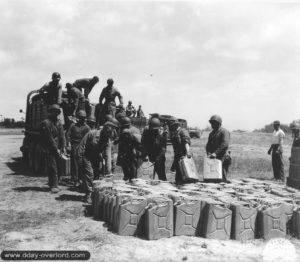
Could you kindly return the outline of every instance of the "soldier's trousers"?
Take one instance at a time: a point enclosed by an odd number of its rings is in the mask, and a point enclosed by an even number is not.
[[[47,156],[48,174],[48,179],[49,187],[52,188],[56,188],[58,187],[59,173],[59,156],[53,155],[55,154],[48,153]]]
[[[84,187],[84,189],[87,194],[92,192],[92,189],[94,177],[94,171],[93,164],[91,160],[86,158],[87,157],[83,157],[82,166],[81,164],[80,168],[82,175],[82,179]]]
[[[124,174],[124,178],[123,178],[125,181],[129,179],[130,180],[136,178],[137,178],[137,165],[136,161],[129,159],[125,160],[127,161],[123,161],[122,165],[122,169]]]
[[[284,173],[284,166],[282,153],[276,153],[275,149],[274,151],[273,149],[272,156],[272,164],[274,176],[275,179],[281,179],[283,182],[285,178]]]
[[[72,180],[76,182],[80,179],[81,179],[79,169],[78,157],[76,156],[76,152],[78,145],[76,144],[75,146],[75,144],[71,146],[71,153],[70,157],[71,163],[71,176]]]
[[[166,180],[165,164],[165,157],[163,158],[158,161],[154,163],[154,170],[158,175],[159,180],[166,181],[167,179]]]

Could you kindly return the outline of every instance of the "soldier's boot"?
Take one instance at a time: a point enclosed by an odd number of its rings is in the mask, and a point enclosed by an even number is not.
[[[92,193],[90,192],[88,192],[85,197],[85,202],[89,204],[92,204]]]
[[[50,182],[49,180],[50,184],[50,189],[52,193],[57,193],[59,192],[58,185],[58,176],[53,176],[51,177],[50,178]]]

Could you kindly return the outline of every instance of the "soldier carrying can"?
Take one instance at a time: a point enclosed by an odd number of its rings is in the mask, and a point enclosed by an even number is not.
[[[77,116],[78,120],[77,123],[73,123],[69,128],[66,135],[67,139],[67,142],[68,146],[71,145],[71,176],[75,187],[79,186],[79,179],[81,179],[79,172],[78,162],[76,156],[76,151],[80,142],[85,135],[86,133],[90,131],[90,127],[86,124],[86,112],[82,110],[77,111]]]
[[[58,182],[59,176],[58,172],[59,166],[59,161],[60,155],[64,152],[65,148],[65,137],[63,127],[59,121],[58,116],[60,113],[60,107],[56,104],[54,104],[49,107],[48,112],[49,113],[48,118],[41,123],[41,143],[46,153],[47,161],[47,167],[48,173],[49,185],[51,192],[56,193],[58,192]]]
[[[80,89],[73,85],[69,83],[66,84],[68,103],[68,108],[71,109],[67,111],[69,111],[69,115],[74,117],[76,116],[76,112],[80,110],[80,103],[83,103],[84,99],[84,97]],[[82,107],[81,109],[83,109]]]
[[[183,179],[179,164],[180,158],[185,156],[190,157],[191,157],[190,150],[190,143],[191,145],[190,137],[188,131],[180,126],[180,122],[176,119],[175,120],[170,122],[169,125],[169,129],[171,132],[170,136],[173,147],[174,153],[174,159],[173,163],[171,167],[171,171],[176,171],[175,178],[176,183],[179,184],[183,182]]]
[[[116,105],[115,98],[117,97],[119,98],[120,106],[121,107],[123,107],[123,98],[121,94],[117,88],[113,86],[114,82],[113,79],[108,79],[107,82],[107,86],[103,88],[99,98],[99,103],[101,112],[100,117],[103,117],[108,114],[113,115],[111,116],[115,117],[116,111]],[[105,99],[105,101],[103,104],[103,100]]]
[[[142,141],[143,151],[144,157],[149,157],[150,162],[154,163],[154,172],[157,173],[160,180],[166,181],[165,163],[166,159],[165,155],[166,151],[167,141],[167,134],[161,130],[161,121],[157,118],[151,118],[149,122],[149,128],[145,128],[142,137]]]
[[[57,104],[60,105],[62,100],[62,87],[60,83],[59,82],[61,78],[60,74],[58,72],[54,72],[52,75],[52,81],[51,81],[47,83],[39,90],[40,94],[43,94],[45,101],[47,105]]]
[[[209,157],[213,159],[214,158],[218,159],[222,161],[222,173],[223,181],[227,183],[227,174],[229,166],[231,163],[231,159],[228,150],[230,138],[230,133],[226,129],[222,127],[222,121],[221,117],[217,115],[213,115],[210,119],[209,121],[213,130],[211,132],[209,135],[207,144],[206,145],[206,152],[208,156]]]
[[[86,202],[91,203],[91,199],[92,187],[93,182],[96,171],[99,167],[99,163],[101,156],[98,154],[103,154],[107,145],[112,137],[114,133],[115,128],[118,126],[113,122],[107,121],[104,125],[102,130],[92,130],[87,133],[81,141],[78,148],[77,152],[77,156],[80,168],[82,171],[82,177],[84,188],[86,195]]]

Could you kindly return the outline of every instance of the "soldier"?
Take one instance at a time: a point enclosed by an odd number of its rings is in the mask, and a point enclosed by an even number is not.
[[[143,151],[145,155],[149,157],[150,162],[154,163],[154,172],[157,173],[160,180],[166,181],[165,163],[166,159],[165,155],[166,151],[167,141],[167,134],[161,130],[161,121],[157,118],[152,118],[149,122],[149,128],[144,130],[142,137],[142,141]]]
[[[272,144],[269,150],[268,149],[268,154],[272,154],[272,164],[274,176],[274,179],[277,180],[285,181],[284,170],[283,155],[282,157],[283,151],[283,142],[285,135],[285,134],[280,127],[280,122],[275,120],[273,124],[274,130],[272,138]]]
[[[71,174],[74,185],[76,188],[79,184],[79,179],[81,179],[81,177],[79,173],[78,162],[76,156],[76,151],[80,142],[86,133],[90,131],[90,127],[86,124],[85,119],[86,121],[86,112],[82,110],[79,110],[77,114],[78,121],[70,126],[67,133],[67,140],[68,146],[71,145]]]
[[[61,101],[62,95],[62,87],[60,83],[59,82],[61,78],[60,74],[58,72],[54,72],[52,75],[52,81],[48,82],[38,91],[45,96],[43,97],[48,105],[56,104],[60,105],[62,100]]]
[[[137,111],[137,117],[140,118],[146,117],[145,116],[143,112],[142,107],[140,104],[139,107]]]
[[[141,166],[142,162],[142,156],[141,137],[140,130],[135,127],[131,125],[131,120],[127,117],[122,117],[120,120],[120,125],[121,127],[119,141],[118,139],[119,145],[117,163],[117,165],[121,166],[123,170],[124,176],[125,181],[132,178],[137,177],[137,169]]]
[[[83,103],[84,99],[82,92],[77,88],[71,84],[69,83],[66,84],[68,102],[70,109],[70,115],[74,117],[76,116],[76,112],[80,109],[84,109],[83,108],[79,108],[80,104]]]
[[[84,137],[80,143],[78,148],[77,155],[79,164],[82,171],[82,177],[85,191],[86,195],[86,202],[91,203],[91,197],[93,180],[96,173],[95,170],[99,169],[99,163],[101,159],[99,154],[101,154],[104,152],[107,145],[112,137],[114,133],[114,129],[118,126],[114,123],[107,121],[104,125],[102,130],[93,130],[88,132]]]
[[[185,156],[190,157],[191,157],[190,150],[190,143],[191,145],[190,137],[188,131],[180,126],[180,122],[176,119],[171,121],[169,125],[169,129],[171,132],[171,141],[173,146],[174,154],[174,159],[173,163],[171,167],[171,171],[176,171],[175,178],[176,183],[179,184],[183,182],[182,174],[180,170],[179,164],[180,158]]]
[[[84,96],[87,100],[88,98],[88,96],[95,85],[99,82],[99,78],[96,76],[92,77],[94,78],[85,78],[79,79],[74,82],[74,86],[76,86],[82,93],[82,90],[83,88]]]
[[[108,114],[113,115],[111,116],[115,117],[116,111],[116,105],[115,98],[117,97],[119,98],[120,106],[121,107],[123,107],[123,98],[118,89],[113,86],[114,81],[112,80],[114,79],[108,79],[107,82],[107,86],[104,88],[103,89],[99,98],[99,103],[101,112],[100,116],[102,116],[102,117]],[[104,105],[103,102],[104,98],[105,100]]]
[[[129,117],[135,117],[136,111],[133,105],[132,106],[132,101],[129,101],[127,106],[126,109],[126,116]]]
[[[51,192],[56,193],[58,192],[58,168],[60,155],[64,152],[65,146],[65,137],[63,127],[58,120],[58,116],[60,112],[60,107],[56,104],[54,104],[49,107],[48,112],[49,113],[48,118],[41,123],[41,142],[44,149],[46,153],[47,158],[49,186],[51,190]]]
[[[208,156],[209,157],[213,159],[214,158],[218,159],[222,161],[222,173],[223,181],[227,183],[227,174],[229,166],[231,162],[231,160],[230,156],[227,151],[228,151],[229,144],[230,138],[230,134],[226,129],[222,127],[222,121],[221,117],[217,115],[213,115],[210,119],[209,121],[213,130],[212,131],[209,135],[207,144],[206,145],[206,152]]]

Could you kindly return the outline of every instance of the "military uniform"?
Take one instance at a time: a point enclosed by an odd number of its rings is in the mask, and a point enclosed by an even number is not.
[[[136,111],[133,105],[127,105],[126,110],[126,116],[129,117],[135,117]]]
[[[154,163],[154,172],[156,172],[157,173],[160,180],[166,181],[165,163],[166,159],[165,157],[167,142],[167,138],[165,133],[160,132],[156,134],[152,132],[147,128],[146,128],[143,133],[142,139],[142,143],[144,154],[148,156],[150,161],[150,162]]]
[[[138,118],[142,118],[145,117],[144,113],[142,109],[138,109],[137,112],[137,116]]]
[[[78,147],[77,153],[77,157],[80,164],[80,168],[82,171],[82,178],[86,193],[88,194],[92,192],[92,187],[94,178],[99,176],[101,158],[100,154],[102,154],[110,140],[104,135],[103,130],[90,130],[84,137],[81,141]]]
[[[138,129],[131,127],[123,130],[120,135],[119,142],[119,151],[117,164],[121,166],[124,174],[124,179],[125,181],[129,179],[131,181],[132,179],[137,177],[137,171],[141,163],[142,152],[141,139],[141,135]]]
[[[71,172],[73,181],[77,182],[80,177],[79,172],[78,161],[76,157],[76,151],[78,148],[78,146],[85,134],[90,131],[90,127],[86,124],[80,125],[78,123],[74,124],[74,122],[69,128],[67,135],[68,141],[70,142],[71,146]]]
[[[179,165],[180,158],[184,156],[188,153],[186,150],[185,145],[188,144],[190,145],[191,143],[190,137],[188,131],[185,129],[180,127],[180,128],[176,130],[177,131],[171,133],[171,141],[173,146],[174,154],[174,160],[171,169],[176,171],[176,173],[175,177],[176,183],[182,183],[183,181],[182,176]]]
[[[59,166],[59,150],[63,151],[65,147],[65,137],[63,127],[59,121],[54,122],[49,119],[47,119],[41,122],[41,143],[46,153],[47,158],[48,172],[49,184],[50,188],[58,188]]]
[[[120,101],[120,104],[123,104],[123,98],[117,88],[113,87],[111,87],[111,88],[107,86],[108,87],[103,88],[102,92],[101,92],[99,100],[99,104],[102,105],[102,102],[105,98],[105,102],[103,106],[101,115],[104,116],[108,114],[113,115],[111,116],[115,117],[116,111],[116,105],[115,98],[118,97]]]
[[[217,159],[221,160],[222,162],[222,172],[223,180],[226,181],[227,179],[227,174],[230,163],[229,158],[227,158],[227,152],[229,145],[230,137],[230,133],[225,128],[221,127],[219,127],[219,129],[215,131],[214,129],[209,135],[208,141],[206,145],[206,150],[207,154],[215,154]]]
[[[62,87],[60,83],[56,84],[52,81],[51,81],[47,83],[40,89],[40,93],[44,94],[44,98],[47,105],[60,104],[61,104],[62,100]]]
[[[82,88],[84,92],[84,96],[86,99],[93,88],[97,83],[98,82],[95,82],[93,78],[83,78],[75,81],[74,83],[78,89],[82,92]]]

